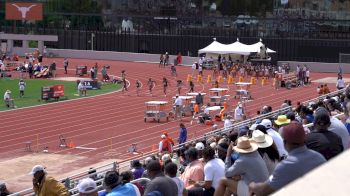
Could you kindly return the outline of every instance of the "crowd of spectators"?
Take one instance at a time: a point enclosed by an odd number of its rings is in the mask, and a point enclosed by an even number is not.
[[[119,173],[115,170],[107,172],[103,178],[103,190],[96,185],[95,179],[84,179],[80,181],[77,187],[80,195],[207,195],[248,195],[252,193],[259,195],[267,195],[279,190],[291,182],[337,156],[349,147],[349,134],[350,88],[348,87],[341,94],[326,98],[317,102],[310,102],[306,104],[298,103],[296,107],[276,117],[259,119],[253,124],[235,129],[228,129],[197,141],[186,142],[173,149],[175,142],[164,132],[161,140],[166,140],[171,149],[162,149],[156,155],[148,157],[144,160],[134,160],[131,164],[131,170]],[[37,195],[69,195],[68,190],[59,182],[48,176],[43,166],[36,166],[32,169],[33,181],[33,188]],[[9,192],[3,182],[0,187],[2,196]],[[337,114],[344,114],[343,118],[338,119]],[[283,107],[291,102],[286,100]]]

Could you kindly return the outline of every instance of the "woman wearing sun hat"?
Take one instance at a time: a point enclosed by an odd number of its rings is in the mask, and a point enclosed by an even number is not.
[[[258,151],[261,156],[265,162],[266,165],[269,173],[269,175],[271,175],[280,158],[278,151],[274,143],[273,144],[273,139],[270,135],[266,134],[259,130],[254,130],[256,131],[253,131],[251,140],[255,142],[258,146]]]
[[[223,196],[227,187],[232,193],[240,195],[248,195],[248,186],[250,182],[258,181],[263,182],[267,180],[268,176],[268,171],[265,163],[257,151],[258,145],[254,141],[250,141],[248,137],[243,136],[237,139],[237,145],[233,147],[232,141],[228,148],[225,163],[225,178],[221,180],[218,187],[215,192],[214,196]],[[231,165],[231,155],[233,152],[233,150],[239,153],[240,157]]]

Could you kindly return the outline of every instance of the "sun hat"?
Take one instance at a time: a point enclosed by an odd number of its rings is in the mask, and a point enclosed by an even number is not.
[[[84,178],[86,179],[81,180],[77,186],[79,193],[91,193],[97,191],[97,188],[96,183],[93,179],[89,178]]]
[[[273,144],[273,140],[271,136],[267,134],[265,134],[261,131],[260,130],[257,130],[253,131],[251,140],[255,141],[255,142],[258,146],[258,148],[266,148],[272,145]]]
[[[281,115],[279,116],[278,116],[277,120],[274,121],[276,125],[280,125],[289,124],[290,123],[290,119],[288,119],[286,115]]]
[[[254,124],[256,123],[252,124],[249,128],[249,130],[253,131],[257,129],[256,128],[258,124]]]
[[[203,143],[202,142],[198,142],[197,144],[196,142],[195,148],[198,150],[204,150],[205,147]]]
[[[237,145],[233,147],[234,150],[239,153],[251,153],[257,150],[258,149],[258,145],[254,142],[251,142],[248,137],[242,136],[244,137],[239,137],[237,141]]]
[[[300,123],[294,122],[293,122],[288,125],[283,127],[281,133],[282,138],[287,142],[293,144],[303,144],[305,141],[305,132],[303,127]]]
[[[41,171],[45,171],[43,172],[46,173],[45,167],[44,167],[41,165],[35,165],[32,169],[30,173],[29,174],[29,175],[33,175],[37,172]]]
[[[262,125],[266,128],[268,129],[272,127],[272,123],[271,120],[267,119],[263,119],[260,124],[261,125]]]

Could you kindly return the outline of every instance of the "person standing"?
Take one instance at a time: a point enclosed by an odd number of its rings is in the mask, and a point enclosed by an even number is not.
[[[166,98],[167,94],[168,82],[167,78],[163,77],[163,92]]]
[[[235,108],[234,115],[234,120],[237,122],[244,120],[244,115],[243,104],[239,102],[237,107]]]
[[[181,121],[182,117],[182,111],[181,113],[183,102],[182,104],[182,99],[178,96],[180,95],[176,95],[176,98],[174,102],[175,110],[175,119],[177,119],[179,117]]]
[[[187,130],[184,124],[182,123],[180,123],[180,129],[178,143],[181,144],[186,142],[187,138]]]
[[[33,167],[31,173],[30,171],[30,175],[33,175],[33,181],[32,179],[33,185],[33,189],[36,195],[39,196],[66,196],[70,195],[68,191],[64,185],[52,177],[48,176],[47,177],[47,172],[46,172],[44,167],[40,165],[37,165]]]
[[[147,83],[147,84],[149,88],[149,92],[151,95],[152,96],[153,96],[152,91],[152,90],[155,86],[155,81],[151,80],[153,79],[151,78],[150,77]]]
[[[195,103],[199,105],[199,107],[202,107],[203,103],[203,95],[202,97],[201,93],[198,93],[195,98]]]
[[[56,65],[55,60],[51,65],[50,67],[51,75],[54,79],[56,76]]]
[[[164,56],[162,53],[160,56],[159,68],[161,68],[163,66]]]
[[[11,91],[9,90],[7,90],[4,95],[4,101],[7,107],[9,108],[13,108],[15,107],[14,105],[14,101],[12,97]]]
[[[138,97],[139,95],[139,93],[141,89],[141,82],[138,80],[136,80],[136,93]]]
[[[26,85],[25,81],[22,79],[20,79],[19,84],[20,97],[22,98],[24,96],[24,92]]]
[[[28,63],[28,70],[29,78],[32,79],[34,71],[33,66],[33,64],[29,62]]]
[[[94,80],[95,76],[93,75],[95,75],[95,71],[93,67],[91,67],[90,72],[91,80]]]
[[[338,79],[336,83],[336,88],[339,90],[343,89],[344,87],[345,89],[345,83],[342,77],[340,77],[342,76],[338,77]]]
[[[69,62],[67,58],[65,58],[64,61],[64,66],[65,74],[68,74],[68,66]]]
[[[181,94],[182,82],[182,80],[177,80],[177,89],[179,96]]]
[[[194,85],[193,81],[190,81],[189,84],[190,88],[189,92],[194,92]]]
[[[98,64],[96,61],[94,68],[93,66],[94,72],[94,78],[92,79],[96,80],[98,73]]]

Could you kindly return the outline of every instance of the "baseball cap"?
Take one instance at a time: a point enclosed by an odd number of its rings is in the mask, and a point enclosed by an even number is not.
[[[91,193],[98,190],[97,189],[96,183],[93,179],[89,178],[84,178],[86,179],[81,180],[78,185],[77,187],[80,194],[81,193]]]
[[[198,142],[197,144],[196,142],[195,148],[198,150],[204,150],[204,148],[205,148],[203,143],[202,142]]]
[[[45,167],[44,167],[41,165],[35,165],[32,169],[30,173],[29,174],[29,175],[33,175],[38,172],[40,171],[44,171],[46,173]]]
[[[262,125],[266,128],[268,129],[272,127],[272,122],[268,119],[263,119],[260,124],[261,125]]]
[[[284,140],[289,143],[298,144],[303,144],[305,141],[305,132],[303,127],[300,123],[294,122],[293,122],[288,125],[283,127],[282,129],[282,133],[281,135]]]

